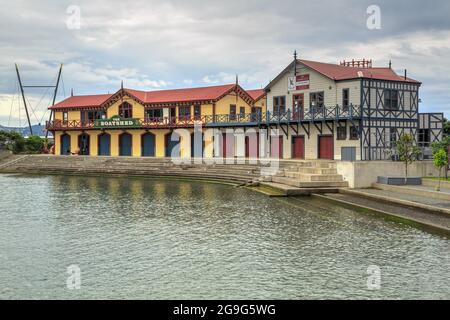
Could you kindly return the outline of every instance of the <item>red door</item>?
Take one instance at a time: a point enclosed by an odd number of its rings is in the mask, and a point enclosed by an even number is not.
[[[281,136],[277,137],[271,137],[271,157],[273,158],[277,158],[282,159],[283,157],[283,137]]]
[[[230,158],[234,157],[234,135],[232,134],[227,135],[226,133],[222,133],[222,157],[225,158]]]
[[[319,152],[319,159],[327,159],[331,160],[335,158],[334,157],[333,136],[319,136],[318,144],[320,145],[318,146]]]
[[[295,136],[293,137],[292,138],[292,158],[297,159],[305,159],[305,140],[304,136]]]
[[[248,158],[259,158],[259,133],[255,133],[245,137],[245,157]],[[251,151],[250,149],[250,145],[252,145]],[[257,139],[256,140],[256,141],[253,140]]]
[[[303,93],[301,94],[293,95],[293,119],[303,119],[304,101],[304,95]]]

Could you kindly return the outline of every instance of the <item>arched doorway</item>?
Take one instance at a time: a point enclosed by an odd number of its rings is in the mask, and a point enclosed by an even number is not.
[[[110,154],[110,135],[106,133],[103,133],[98,136],[98,155],[101,156],[109,156]]]
[[[61,141],[60,146],[61,144],[60,153],[62,155],[69,155],[71,151],[70,148],[70,137],[68,134],[64,134],[60,136],[60,140],[61,138],[60,143]]]
[[[173,132],[165,135],[165,157],[180,157],[180,137],[177,133]]]
[[[132,135],[128,133],[123,133],[119,135],[119,155],[122,156],[131,156],[132,154]]]
[[[191,154],[191,158],[203,158],[204,154],[205,144],[204,138],[204,134],[202,132],[200,135],[201,143],[197,143],[196,145],[195,133],[191,133],[191,139],[190,146]]]
[[[84,133],[83,133],[78,136],[78,144],[79,154],[82,155],[89,155],[90,145],[90,138],[88,134]]]
[[[155,138],[154,134],[148,132],[148,133],[143,134],[141,137],[141,155],[143,156],[150,157],[154,157],[155,155]]]

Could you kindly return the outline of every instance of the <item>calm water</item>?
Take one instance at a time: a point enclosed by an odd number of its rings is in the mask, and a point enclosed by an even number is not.
[[[19,298],[31,299],[46,298],[128,298],[171,299],[209,298],[214,299],[243,298],[256,299],[345,298],[450,298],[450,242],[444,237],[369,215],[308,199],[272,199],[252,191],[221,185],[184,182],[110,178],[0,175],[0,299]],[[381,268],[381,290],[373,291],[367,289],[367,267],[376,264]],[[81,270],[81,289],[69,290],[66,285],[67,268],[76,264]]]

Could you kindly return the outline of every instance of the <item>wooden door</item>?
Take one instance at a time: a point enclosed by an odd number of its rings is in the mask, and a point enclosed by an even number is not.
[[[248,158],[259,158],[259,133],[255,133],[245,137],[245,157]]]
[[[142,156],[147,157],[154,157],[155,155],[155,138],[154,134],[150,133],[146,133],[141,136],[141,148],[142,148],[141,152]]]
[[[122,156],[131,156],[132,154],[132,135],[127,133],[122,133],[124,134],[119,135],[119,155]]]
[[[295,159],[305,159],[305,140],[304,136],[295,136],[293,137],[292,138],[292,158]]]
[[[300,94],[293,95],[293,119],[303,119],[304,115],[304,93]]]
[[[330,160],[334,159],[334,153],[333,136],[327,136],[329,135],[325,136],[319,136],[318,145],[318,151],[319,159],[328,159]]]
[[[279,136],[277,137],[271,137],[271,157],[274,158],[282,159],[283,157],[283,136]]]

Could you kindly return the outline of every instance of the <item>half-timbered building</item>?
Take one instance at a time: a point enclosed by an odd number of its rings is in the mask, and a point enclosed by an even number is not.
[[[269,113],[285,115],[298,120],[280,124],[288,146],[284,150],[285,157],[314,159],[359,160],[382,160],[392,156],[389,151],[402,132],[412,134],[423,148],[428,148],[432,142],[442,138],[443,114],[419,114],[419,90],[421,83],[404,75],[399,75],[390,67],[373,67],[371,60],[345,62],[333,64],[299,59],[295,59],[266,87],[267,99],[267,109]]]
[[[419,113],[419,94],[420,82],[404,75],[399,75],[390,67],[373,67],[371,61],[364,60],[332,64],[299,59],[295,59],[263,89],[245,90],[237,83],[210,87],[152,91],[144,91],[122,88],[113,94],[81,96],[72,96],[52,106],[53,120],[47,123],[47,129],[53,132],[55,139],[55,154],[170,157],[174,155],[173,149],[178,146],[176,157],[235,157],[301,159],[324,159],[354,161],[359,160],[384,160],[393,155],[389,151],[402,132],[412,134],[421,148],[427,149],[432,142],[442,138],[443,114],[435,113]],[[201,125],[200,143],[194,129]],[[178,129],[184,129],[188,136],[177,136]]]

